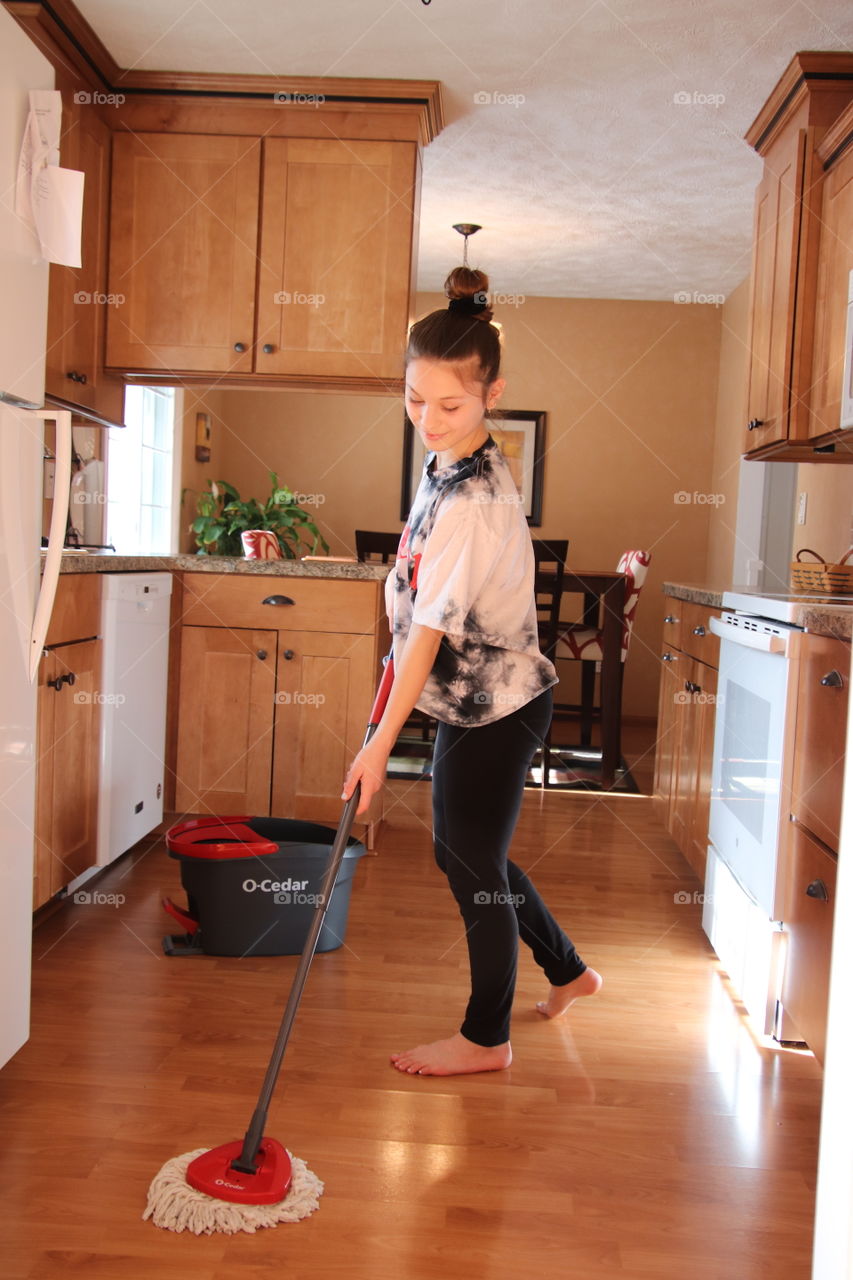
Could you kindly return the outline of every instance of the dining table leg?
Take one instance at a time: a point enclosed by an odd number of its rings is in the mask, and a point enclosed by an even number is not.
[[[608,585],[603,595],[602,653],[600,694],[601,716],[601,744],[602,748],[601,781],[603,787],[612,788],[621,756],[621,706],[620,687],[621,647],[625,591],[625,579],[620,577]]]

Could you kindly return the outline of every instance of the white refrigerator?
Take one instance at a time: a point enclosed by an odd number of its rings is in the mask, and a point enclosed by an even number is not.
[[[59,501],[52,549],[46,558],[40,554],[43,436],[44,416],[22,406],[43,404],[48,282],[48,265],[40,256],[37,238],[15,212],[15,181],[20,147],[28,113],[29,89],[53,89],[54,70],[7,11],[0,6],[0,1066],[29,1038],[29,1021],[34,839],[36,691],[34,677],[49,616],[65,528]],[[57,422],[57,494],[66,482],[70,459],[70,416],[49,412]]]

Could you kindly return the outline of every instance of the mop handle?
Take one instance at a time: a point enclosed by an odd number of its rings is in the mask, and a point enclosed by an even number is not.
[[[246,1173],[256,1173],[256,1157],[262,1139],[268,1111],[296,1014],[316,948],[323,922],[347,845],[360,797],[361,787],[359,783],[345,805],[332,847],[319,897],[294,978],[285,1010],[255,1110],[245,1137],[241,1153],[232,1163],[233,1169]],[[388,655],[371,713],[363,744],[367,745],[375,732],[384,711],[394,678],[393,655]]]

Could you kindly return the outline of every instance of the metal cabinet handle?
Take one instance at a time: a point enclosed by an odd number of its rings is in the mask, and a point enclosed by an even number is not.
[[[662,655],[661,660],[664,662],[671,662],[675,660],[675,656],[669,652],[667,652]]]
[[[234,351],[241,354],[246,351],[246,345],[242,342],[235,342],[234,347]]]
[[[699,625],[693,629],[693,634],[696,636],[706,636],[705,626]]]
[[[82,374],[75,370],[67,372],[67,378],[82,385],[87,384],[87,374]]]
[[[754,418],[749,421],[746,428],[750,431],[754,430],[764,425],[764,421]]]
[[[822,686],[829,687],[842,687],[844,683],[844,679],[837,669],[833,669],[819,680]]]
[[[287,649],[283,651],[283,657],[287,660],[291,660],[295,657],[295,653],[292,649]]]
[[[267,651],[264,649],[257,649],[257,657],[262,661],[266,659],[268,655]]]
[[[673,624],[678,622],[678,618],[672,614],[665,616],[663,620],[665,624]]]
[[[270,343],[265,343],[262,348],[263,354],[270,354],[274,353],[275,349],[274,345]]]
[[[262,600],[262,605],[281,606],[295,605],[295,601],[291,598],[280,594],[275,594],[267,597]]]
[[[828,902],[829,898],[828,892],[825,884],[822,880],[818,879],[809,884],[805,891],[806,895],[821,901]]]
[[[76,681],[76,675],[72,672],[68,672],[60,675],[53,679],[46,682],[48,686],[59,692],[65,683],[72,687]]]

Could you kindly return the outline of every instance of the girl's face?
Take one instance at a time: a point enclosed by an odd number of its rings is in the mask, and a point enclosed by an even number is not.
[[[436,452],[442,466],[467,456],[486,441],[488,433],[484,424],[485,409],[494,407],[504,387],[504,379],[499,379],[487,389],[475,382],[464,382],[457,367],[447,362],[418,358],[410,361],[406,371],[405,407],[410,419],[418,431],[427,450]]]

